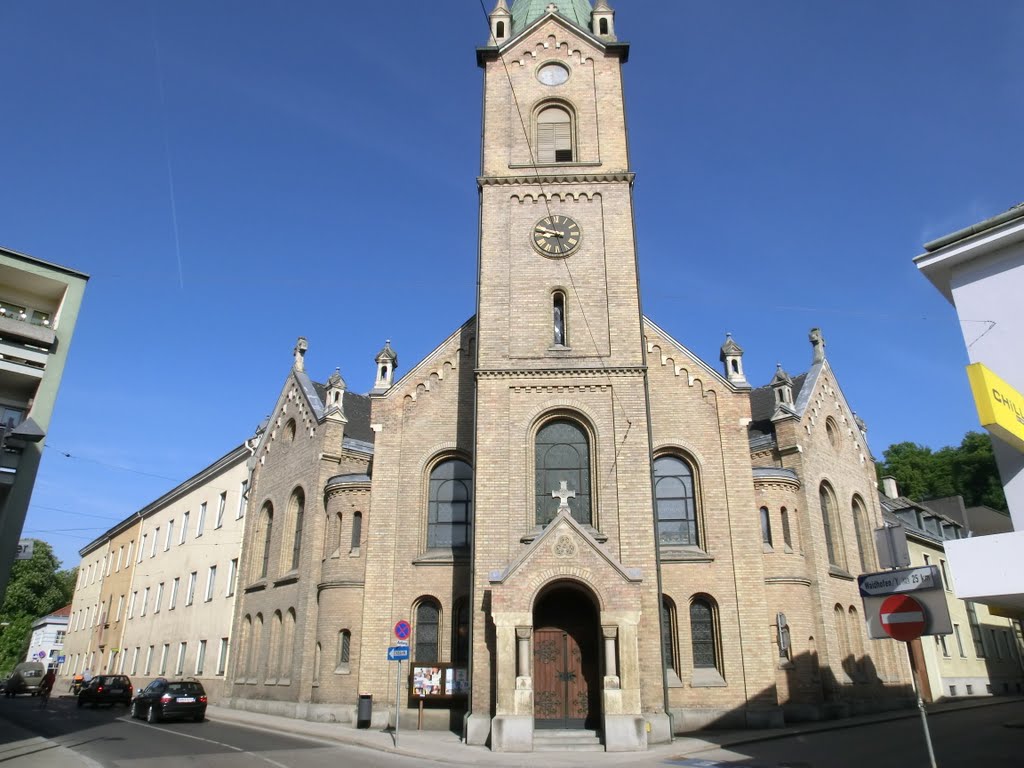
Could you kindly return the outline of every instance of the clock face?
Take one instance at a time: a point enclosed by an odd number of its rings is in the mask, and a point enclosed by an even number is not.
[[[581,241],[581,228],[572,218],[562,215],[552,215],[543,218],[534,226],[531,237],[535,248],[543,255],[555,257],[562,257],[570,255],[579,248]]]

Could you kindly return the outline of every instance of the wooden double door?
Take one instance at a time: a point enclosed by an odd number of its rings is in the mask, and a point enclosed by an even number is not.
[[[597,728],[599,720],[599,693],[596,637],[578,627],[547,627],[534,630],[534,715],[536,728],[554,729]]]

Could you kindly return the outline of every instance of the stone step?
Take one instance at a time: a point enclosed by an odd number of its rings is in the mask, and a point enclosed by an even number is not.
[[[604,752],[599,733],[593,730],[573,729],[569,730],[534,730],[534,752],[564,752],[568,751],[597,752]]]

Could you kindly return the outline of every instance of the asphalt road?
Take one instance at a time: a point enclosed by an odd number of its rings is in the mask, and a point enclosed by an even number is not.
[[[915,717],[876,724],[831,730],[736,746],[730,749],[716,749],[689,755],[687,759],[668,761],[668,765],[708,768],[719,765],[750,768],[926,768],[930,765],[920,717]],[[1008,703],[929,715],[929,725],[938,768],[1020,768],[1024,763],[1024,701]]]
[[[214,768],[349,768],[412,765],[409,759],[373,750],[330,742],[323,742],[208,720],[204,722],[167,722],[155,725],[131,719],[122,705],[78,708],[74,699],[53,699],[42,709],[37,698],[19,697],[14,699],[0,698],[0,755],[10,738],[2,725],[5,720],[70,749],[104,768],[208,766]],[[16,758],[9,765],[17,767]]]

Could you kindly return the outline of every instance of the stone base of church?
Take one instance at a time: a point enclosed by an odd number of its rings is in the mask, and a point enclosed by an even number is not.
[[[648,744],[655,744],[668,743],[672,741],[673,733],[673,720],[671,714],[663,713],[657,714],[647,714],[645,722],[646,740]]]
[[[673,708],[671,712],[675,733],[684,733],[706,728],[725,729],[748,729],[781,728],[785,722],[782,707],[762,707],[753,709],[695,708]]]
[[[615,752],[640,751],[646,750],[648,741],[647,722],[643,717],[628,715],[608,715],[603,718],[604,733],[603,738],[606,752]]]
[[[492,722],[490,716],[485,714],[468,714],[465,719],[465,739],[467,744],[477,746],[487,746],[490,739]]]
[[[533,752],[534,719],[532,715],[498,715],[491,720],[491,750],[497,752]]]

